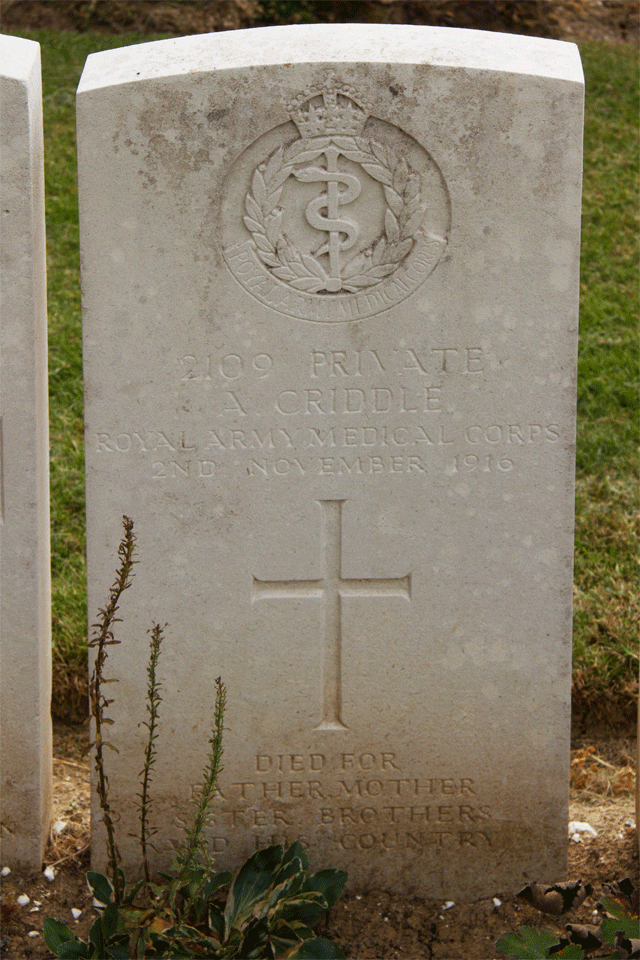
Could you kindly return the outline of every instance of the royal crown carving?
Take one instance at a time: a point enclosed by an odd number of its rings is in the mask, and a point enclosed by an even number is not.
[[[288,111],[303,138],[321,137],[334,135],[351,136],[361,136],[362,132],[370,111],[368,105],[364,103],[354,90],[337,82],[332,75],[320,88],[305,90],[287,105]]]

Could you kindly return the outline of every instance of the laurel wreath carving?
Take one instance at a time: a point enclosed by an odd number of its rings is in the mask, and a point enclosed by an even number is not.
[[[382,184],[387,205],[384,234],[368,248],[348,261],[341,273],[342,290],[351,293],[376,284],[395,271],[411,250],[415,242],[414,235],[421,223],[426,207],[420,200],[421,177],[412,170],[404,157],[399,157],[378,142],[360,137],[332,137],[299,139],[286,147],[280,147],[254,171],[251,190],[246,196],[244,222],[256,245],[258,255],[272,274],[298,290],[313,293],[325,291],[329,276],[315,256],[297,251],[281,231],[283,211],[278,205],[285,182],[294,172],[297,165],[316,160],[331,143],[335,144],[346,158],[359,164],[375,180]]]

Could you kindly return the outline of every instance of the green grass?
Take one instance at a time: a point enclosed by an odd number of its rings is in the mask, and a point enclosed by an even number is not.
[[[603,46],[581,48],[587,84],[581,278],[581,326],[579,368],[577,469],[580,476],[637,476],[638,345],[637,334],[638,274],[638,74],[636,50]]]
[[[77,193],[75,135],[73,122],[74,90],[82,55],[78,45],[53,34],[42,38],[44,111],[46,144],[45,157],[49,338],[50,436],[51,462],[52,606],[55,659],[80,670],[85,664],[86,607],[84,547],[84,513],[82,359],[80,320]]]
[[[592,477],[578,479],[576,502],[576,530],[574,608],[574,658],[575,670],[590,689],[614,690],[618,687],[630,686],[629,668],[637,661],[637,626],[638,616],[637,571],[637,492],[635,486],[626,480]]]
[[[638,456],[638,369],[637,310],[639,286],[638,255],[638,73],[636,48],[581,45],[587,87],[581,287],[581,325],[579,361],[574,646],[576,675],[590,692],[630,688],[637,673],[637,554],[636,547]],[[64,678],[76,678],[83,690],[86,682],[86,628],[80,303],[74,111],[75,90],[88,53],[159,37],[76,35],[41,31],[22,34],[42,44],[45,122],[50,353],[51,493],[54,658],[59,686]]]
[[[638,72],[637,49],[602,45],[581,45],[587,92],[585,124],[578,394],[576,526],[574,609],[574,673],[590,693],[633,690],[633,679],[637,677],[638,591],[638,305],[639,295],[638,226]]]

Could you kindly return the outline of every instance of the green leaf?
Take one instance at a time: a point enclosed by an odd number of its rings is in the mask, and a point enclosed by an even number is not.
[[[619,926],[618,929],[624,929],[627,937],[636,939],[640,937],[640,922],[637,917],[632,916],[617,899],[610,897],[603,898],[602,904],[605,910],[619,921],[622,921],[623,927]]]
[[[216,958],[230,956],[221,945],[219,940],[209,937],[200,932],[197,942],[196,948],[198,952],[192,955],[200,957],[205,957],[209,960]]]
[[[621,930],[628,939],[640,939],[640,926],[639,921],[622,910],[623,916],[619,918],[608,918],[603,921],[601,925],[601,935],[606,942],[611,945],[615,945],[615,934]],[[604,902],[606,912],[611,912]]]
[[[290,923],[283,921],[279,921],[275,926],[276,933],[278,937],[287,938],[291,944],[310,939],[313,939],[316,935],[314,930],[304,924],[294,921]]]
[[[208,915],[209,926],[212,931],[214,931],[220,941],[222,941],[224,934],[224,915],[221,909],[215,904],[209,904]]]
[[[269,937],[269,943],[276,957],[280,958],[282,955],[286,955],[285,951],[290,949],[299,943],[298,938],[294,937],[287,938],[272,934]]]
[[[270,927],[269,922],[265,917],[253,919],[248,923],[236,955],[244,960],[251,960],[251,958],[264,956],[264,948],[269,932]]]
[[[188,949],[184,944],[172,940],[169,951],[166,956],[171,958],[171,960],[176,960],[176,958],[193,958],[197,956],[201,956]]]
[[[614,918],[623,919],[629,916],[629,915],[622,905],[618,900],[611,897],[607,897],[602,899],[602,904],[607,913],[611,914]]]
[[[280,885],[283,881],[287,880],[296,875],[301,875],[301,881],[304,881],[306,868],[304,867],[302,859],[296,856],[292,858],[284,860],[280,869],[274,879],[274,885]]]
[[[105,947],[102,924],[102,917],[98,917],[91,926],[89,938],[94,947],[97,957],[103,957],[105,953]]]
[[[102,918],[102,929],[104,938],[108,940],[114,935],[118,927],[119,911],[118,906],[114,903],[110,903],[104,911]]]
[[[279,902],[273,914],[274,919],[281,919],[287,921],[308,921],[318,917],[327,910],[327,903],[322,894],[316,891],[304,891]]]
[[[197,939],[200,935],[200,931],[184,925],[180,925],[169,928],[164,931],[162,938],[159,942],[169,942],[171,951],[168,955],[173,959],[175,957],[187,957],[191,958],[197,955],[186,947],[184,943],[178,942],[178,938]],[[156,939],[152,933],[152,942],[156,945]]]
[[[348,875],[346,871],[333,869],[325,869],[307,878],[303,888],[305,890],[314,890],[320,892],[324,897],[330,910],[343,891]]]
[[[550,948],[559,944],[559,939],[547,931],[523,926],[519,928],[520,934],[512,933],[506,934],[497,941],[496,946],[503,954],[516,960],[546,960]]]
[[[345,956],[339,947],[330,940],[323,938],[315,938],[313,939],[304,941],[295,947],[285,956],[291,960],[325,960],[344,960]]]
[[[164,956],[166,953],[166,949],[169,945],[169,943],[163,935],[153,931],[150,934],[150,940],[158,956]]]
[[[296,858],[300,860],[303,870],[307,871],[309,868],[308,858],[305,849],[299,841],[295,841],[286,851],[283,858],[283,867]]]
[[[225,909],[225,939],[227,938],[233,926],[250,912],[253,906],[261,899],[272,884],[283,858],[283,846],[275,845],[259,851],[255,854],[240,868],[230,889]]]
[[[116,960],[129,960],[130,956],[129,938],[127,936],[127,942],[111,944],[107,946],[106,951],[107,956]]]
[[[274,936],[280,939],[288,941],[289,946],[302,940],[313,938],[315,935],[314,931],[302,924],[290,923],[281,919],[274,920],[273,916],[271,919],[271,940]]]
[[[132,904],[135,897],[141,888],[145,880],[141,880],[136,883],[128,894],[123,899],[123,904],[130,905]]]
[[[554,960],[557,958],[560,960],[582,960],[585,956],[583,948],[578,945],[568,945],[558,952],[551,954]]]
[[[230,882],[233,876],[231,872],[223,872],[214,875],[204,887],[203,894],[204,899],[207,900],[219,889]]]
[[[200,935],[200,931],[198,929],[187,924],[177,924],[172,927],[168,928],[164,931],[164,935],[169,938],[174,937],[179,937],[191,939],[198,939]]]
[[[88,884],[96,900],[106,905],[112,902],[113,887],[108,879],[103,875],[95,872],[89,871],[86,876]]]
[[[43,926],[43,932],[46,943],[51,952],[58,956],[57,950],[61,944],[75,940],[74,935],[68,926],[62,922],[51,918],[45,918]]]
[[[90,949],[86,942],[74,939],[63,944],[59,947],[57,955],[60,960],[85,960],[96,955]]]
[[[302,887],[305,879],[304,873],[300,870],[296,870],[289,878],[280,883],[271,890],[265,900],[265,910],[262,912],[267,912],[280,900],[288,900],[289,898],[298,894]]]

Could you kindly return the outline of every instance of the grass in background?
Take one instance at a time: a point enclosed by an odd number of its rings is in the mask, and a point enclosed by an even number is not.
[[[574,685],[586,705],[592,696],[604,693],[615,703],[615,693],[628,698],[636,688],[638,616],[638,323],[639,277],[638,262],[638,75],[637,48],[602,45],[581,45],[587,95],[585,122],[578,389],[576,532],[574,588]]]
[[[637,329],[638,275],[637,49],[581,44],[587,88],[582,249],[580,354],[579,359],[574,645],[574,674],[577,688],[588,697],[618,692],[629,700],[637,673],[637,558],[634,526],[637,522],[638,368]],[[41,42],[43,64],[49,305],[52,566],[53,578],[54,712],[61,716],[86,694],[86,614],[84,540],[83,424],[77,198],[74,112],[75,92],[86,56],[91,52],[156,39],[149,36],[97,36],[39,31],[20,34]]]
[[[637,332],[638,275],[638,80],[637,49],[602,46],[581,47],[587,87],[587,105],[585,121],[582,239],[577,468],[578,476],[637,476],[638,347]]]
[[[52,621],[56,701],[67,702],[72,710],[87,683],[80,684],[86,669],[86,573],[85,568],[82,361],[80,311],[76,161],[73,115],[75,98],[73,85],[77,78],[77,63],[67,37],[59,42],[55,35],[36,37],[42,42],[43,92],[45,123],[45,172],[46,190],[49,350],[52,601]]]

